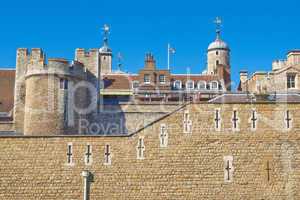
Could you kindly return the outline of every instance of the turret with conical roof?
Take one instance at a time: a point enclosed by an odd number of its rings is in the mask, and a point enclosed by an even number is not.
[[[221,38],[221,19],[217,17],[215,21],[216,25],[217,25],[216,32],[216,39],[208,46],[207,55],[207,73],[210,74],[217,74],[218,69],[216,68],[221,65],[230,68],[230,49],[226,42],[224,42]]]

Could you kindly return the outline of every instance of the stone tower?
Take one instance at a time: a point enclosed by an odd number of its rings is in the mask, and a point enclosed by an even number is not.
[[[215,41],[210,44],[207,51],[207,74],[217,74],[218,72],[218,66],[224,66],[229,69],[230,69],[230,49],[228,45],[221,39],[221,31],[220,27],[221,25],[221,21],[218,17],[215,22],[217,25],[216,33],[216,37]]]
[[[78,127],[79,119],[86,117],[77,111],[81,108],[84,108],[87,100],[87,90],[83,87],[77,87],[77,83],[86,80],[86,74],[83,65],[77,62],[70,63],[64,59],[60,59],[56,58],[45,60],[45,56],[41,49],[32,49],[30,55],[26,49],[18,49],[19,61],[26,60],[29,62],[22,62],[22,66],[17,64],[18,78],[20,82],[16,85],[16,89],[22,92],[23,95],[15,99],[15,113],[18,118],[16,118],[15,123],[18,128],[18,132],[22,133],[25,135],[53,135],[74,134],[78,134]]]
[[[109,48],[108,43],[109,27],[108,25],[104,25],[103,30],[104,34],[103,45],[99,50],[100,58],[100,68],[101,74],[107,74],[112,72],[112,50]]]

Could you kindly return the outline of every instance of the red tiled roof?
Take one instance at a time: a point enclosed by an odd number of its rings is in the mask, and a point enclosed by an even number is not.
[[[102,78],[104,82],[104,88],[107,89],[131,89],[132,87],[131,81],[131,77],[126,74],[110,74],[108,75],[103,75]]]

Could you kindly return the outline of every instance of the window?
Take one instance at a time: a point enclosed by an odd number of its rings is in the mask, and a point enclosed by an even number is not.
[[[219,108],[215,110],[215,118],[214,116],[215,128],[218,132],[219,131],[221,130],[221,118],[220,109]]]
[[[216,55],[219,55],[219,53],[220,52],[216,51]]]
[[[181,81],[177,80],[175,81],[174,82],[174,89],[181,89],[182,85]]]
[[[216,60],[216,65],[219,65],[219,60]]]
[[[214,90],[218,90],[218,82],[217,81],[213,81],[212,83],[211,81],[211,89]]]
[[[225,183],[229,183],[232,182],[233,178],[233,173],[234,169],[233,164],[233,156],[224,156],[223,161],[224,159],[224,181]]]
[[[296,88],[295,79],[296,81],[296,75],[294,74],[288,74],[287,77],[287,88],[289,89]]]
[[[111,165],[111,150],[110,145],[106,144],[108,145],[105,145],[104,160],[104,164],[107,165]]]
[[[292,119],[291,114],[289,110],[286,110],[285,115],[285,120],[284,118],[285,122],[285,125],[286,129],[290,129],[292,125]]]
[[[191,90],[189,89],[194,89],[194,82],[190,80],[186,82],[186,89]]]
[[[72,165],[73,163],[73,147],[72,143],[68,143],[67,148],[67,163],[68,165]]]
[[[183,132],[186,133],[191,133],[192,131],[192,121],[190,119],[190,115],[188,110],[187,109],[184,113],[183,122]]]
[[[237,110],[234,110],[232,116],[232,127],[233,131],[239,131],[239,121],[238,114]]]
[[[90,144],[87,144],[86,153],[85,152],[85,157],[84,161],[85,159],[85,164],[88,165],[90,165],[92,162],[92,148]]]
[[[159,75],[159,82],[161,83],[165,83],[165,75]]]
[[[159,134],[160,142],[160,147],[167,147],[168,143],[168,137],[167,128],[165,124],[161,124],[160,131],[160,136]]]
[[[144,77],[144,83],[145,83],[149,84],[150,82],[150,75],[149,74],[145,74]]]
[[[133,81],[132,84],[132,88],[135,89],[139,88],[139,82],[137,81]]]
[[[206,82],[204,81],[200,81],[198,84],[198,89],[201,90],[206,90]]]
[[[69,89],[68,88],[68,80],[66,79],[61,78],[60,81],[60,89],[65,90]]]
[[[137,151],[137,159],[144,159],[144,153],[145,147],[144,142],[144,138],[140,137],[138,140]]]

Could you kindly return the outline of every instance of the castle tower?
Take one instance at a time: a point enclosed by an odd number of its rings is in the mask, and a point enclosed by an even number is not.
[[[109,48],[108,43],[109,30],[110,30],[109,26],[105,24],[103,28],[104,35],[103,42],[103,46],[99,49],[100,59],[100,73],[103,74],[111,73],[112,71],[112,50]]]
[[[77,84],[86,79],[85,71],[82,64],[75,62],[71,64],[64,59],[52,58],[54,59],[48,59],[48,63],[46,65],[45,57],[41,49],[33,49],[30,55],[30,61],[27,66],[27,71],[25,75],[25,89],[24,120],[23,131],[24,135],[53,135],[74,134],[78,134],[78,128],[79,120],[85,117],[77,112],[75,108],[84,108],[84,102],[86,102],[87,94],[84,87],[79,88]]]
[[[222,40],[220,34],[221,36],[221,20],[218,18],[216,18],[215,22],[217,26],[216,31],[216,37],[215,41],[210,44],[207,51],[207,74],[217,74],[218,70],[218,66],[224,66],[229,69],[230,69],[230,49],[228,45],[223,41]]]

